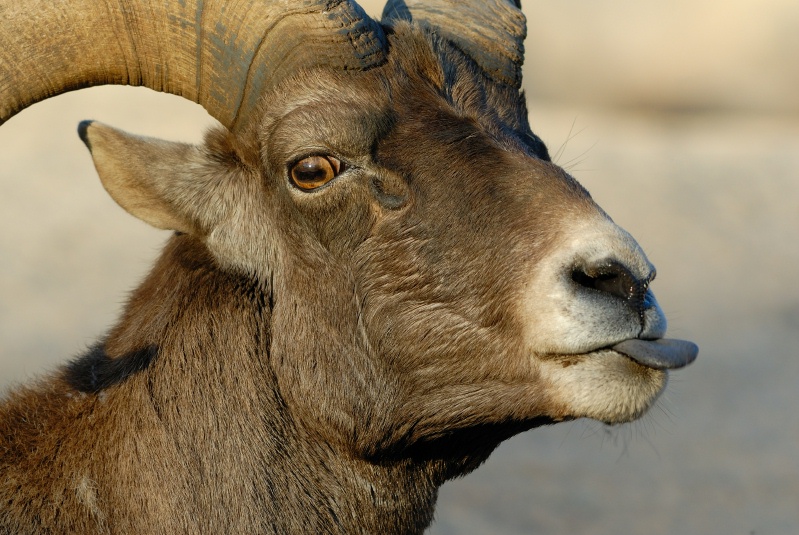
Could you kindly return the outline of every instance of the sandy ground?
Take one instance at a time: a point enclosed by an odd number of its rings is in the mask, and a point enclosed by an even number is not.
[[[633,233],[659,269],[654,288],[670,320],[670,336],[695,340],[702,348],[698,362],[673,374],[666,394],[644,420],[614,429],[583,421],[530,431],[507,442],[477,472],[443,487],[433,534],[733,534],[787,534],[799,531],[799,353],[799,137],[799,120],[794,116],[705,113],[648,113],[612,112],[533,99],[530,120],[560,164],[570,170],[619,223]],[[0,389],[50,369],[89,345],[112,323],[126,295],[148,269],[166,235],[129,217],[107,197],[74,130],[78,121],[91,117],[138,133],[197,142],[209,120],[198,107],[170,97],[130,88],[103,88],[66,95],[33,107],[0,128]]]

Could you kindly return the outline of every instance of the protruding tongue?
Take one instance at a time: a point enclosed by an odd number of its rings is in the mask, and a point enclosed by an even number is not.
[[[629,339],[615,345],[611,349],[620,353],[643,365],[657,369],[672,369],[684,367],[694,361],[698,353],[698,346],[692,342],[674,339],[643,340],[639,339]]]

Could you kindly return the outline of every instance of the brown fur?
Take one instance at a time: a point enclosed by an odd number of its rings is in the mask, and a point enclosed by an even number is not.
[[[419,533],[430,524],[439,485],[478,466],[504,438],[534,426],[574,416],[553,397],[521,340],[522,322],[512,307],[529,272],[559,245],[562,214],[598,213],[598,209],[575,181],[548,161],[545,147],[529,130],[523,98],[513,90],[487,82],[462,53],[399,24],[386,65],[363,73],[303,72],[263,97],[260,119],[235,138],[224,130],[213,131],[201,149],[125,137],[99,126],[88,126],[87,139],[108,192],[136,215],[177,230],[149,276],[133,294],[119,322],[93,352],[36,385],[11,392],[0,409],[0,533]],[[288,164],[318,151],[335,153],[348,163],[348,171],[318,192],[303,194],[286,182]],[[140,214],[141,198],[151,211]]]

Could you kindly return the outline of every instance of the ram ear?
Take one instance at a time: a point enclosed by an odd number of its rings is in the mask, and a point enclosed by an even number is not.
[[[202,236],[210,232],[223,215],[224,203],[214,202],[218,189],[224,186],[227,169],[220,159],[210,157],[204,149],[198,146],[132,135],[97,122],[85,121],[79,125],[79,135],[90,151],[103,186],[118,204],[132,215],[155,227]]]

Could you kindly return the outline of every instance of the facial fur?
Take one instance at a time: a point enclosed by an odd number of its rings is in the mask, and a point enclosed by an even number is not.
[[[234,268],[267,282],[274,298],[273,331],[297,333],[289,340],[274,336],[271,350],[282,392],[304,419],[317,420],[320,391],[331,440],[357,436],[367,450],[417,441],[476,425],[506,425],[587,416],[611,422],[631,420],[644,410],[665,385],[665,372],[646,369],[620,356],[591,353],[621,334],[598,334],[592,347],[574,348],[569,341],[569,329],[603,329],[601,317],[593,324],[570,323],[561,331],[544,328],[549,311],[565,304],[552,299],[560,282],[542,275],[543,267],[564,260],[557,255],[569,239],[578,250],[595,231],[624,254],[644,258],[572,177],[550,163],[545,148],[529,130],[522,95],[484,88],[485,81],[459,53],[401,26],[391,38],[404,41],[386,66],[362,74],[308,73],[288,80],[264,99],[263,119],[238,146],[239,157],[257,180],[258,202],[238,210],[210,233],[207,247]],[[304,192],[291,185],[288,170],[292,163],[313,154],[332,155],[344,163],[344,172],[316,191]],[[353,378],[358,386],[344,395],[337,392],[341,377]],[[563,353],[580,365],[553,364]],[[622,401],[594,403],[609,396]],[[237,236],[234,243],[223,242],[225,236]]]

